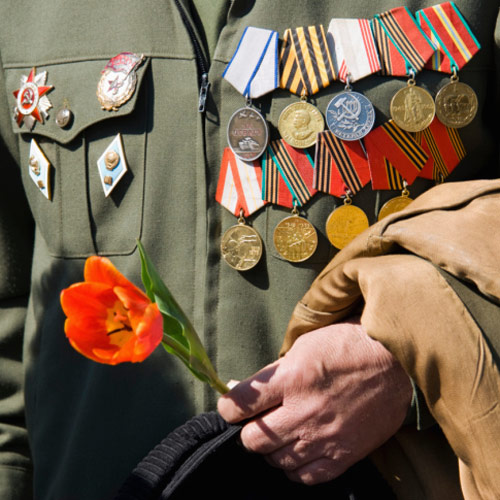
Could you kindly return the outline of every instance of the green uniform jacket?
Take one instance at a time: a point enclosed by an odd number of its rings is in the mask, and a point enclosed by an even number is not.
[[[128,278],[140,285],[136,239],[140,237],[167,284],[194,323],[223,380],[245,378],[276,357],[292,308],[334,253],[324,234],[325,219],[340,200],[318,194],[302,211],[320,233],[319,249],[309,261],[293,265],[278,256],[271,241],[276,224],[290,213],[270,205],[248,220],[264,240],[265,254],[256,269],[241,274],[222,262],[219,247],[221,234],[237,220],[214,201],[228,118],[246,102],[221,76],[246,26],[275,29],[282,35],[286,28],[323,23],[327,27],[331,17],[367,17],[402,4],[395,0],[358,1],[346,0],[237,0],[213,3],[213,9],[198,1],[210,50],[210,90],[206,114],[198,113],[198,78],[193,46],[174,1],[87,0],[48,0],[44,2],[4,1],[0,23],[0,119],[2,174],[0,201],[0,294],[2,301],[0,340],[0,499],[31,498],[32,475],[36,500],[103,500],[111,497],[136,462],[173,428],[195,413],[214,407],[215,394],[190,376],[180,363],[160,349],[142,364],[109,367],[87,360],[71,348],[64,335],[59,292],[82,277],[84,259],[91,254],[107,255]],[[491,124],[495,116],[494,28],[499,9],[496,0],[457,0],[457,4],[484,48],[459,75],[478,92],[480,110],[474,122],[459,133],[469,154],[452,176],[454,180],[498,175],[498,139]],[[147,56],[139,70],[137,89],[132,98],[116,111],[102,111],[96,96],[96,87],[107,60],[126,50]],[[30,131],[12,121],[13,93],[33,67],[48,73],[47,84],[55,86],[47,95],[52,103],[48,120]],[[109,197],[104,196],[95,163],[117,133],[121,133],[129,171]],[[376,105],[377,125],[387,120],[391,95],[406,84],[404,79],[372,76],[354,85]],[[29,176],[30,139],[34,137],[53,167],[53,201],[46,200]],[[283,108],[299,99],[281,89],[256,101],[270,124],[272,138],[277,138],[277,120]],[[373,222],[379,205],[397,193],[373,193],[369,187],[355,197]],[[449,77],[426,70],[416,81],[435,93]],[[321,111],[344,85],[337,83],[311,98]],[[201,44],[206,46],[202,26],[189,0],[181,0]],[[62,129],[55,124],[55,114],[65,104],[75,115],[70,127]],[[413,12],[434,2],[410,1],[407,6]],[[413,196],[429,185],[419,181],[410,189]]]

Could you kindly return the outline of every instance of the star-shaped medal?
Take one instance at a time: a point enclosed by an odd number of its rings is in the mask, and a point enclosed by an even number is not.
[[[19,89],[13,92],[17,104],[14,110],[14,117],[19,127],[24,123],[30,131],[38,120],[42,125],[48,116],[47,111],[53,106],[45,94],[54,88],[50,86],[45,85],[48,73],[45,71],[37,75],[34,67],[28,76],[23,75],[21,78],[21,85]]]

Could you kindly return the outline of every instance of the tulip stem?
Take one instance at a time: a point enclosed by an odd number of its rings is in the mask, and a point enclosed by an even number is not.
[[[226,384],[224,384],[216,375],[215,380],[211,381],[210,385],[222,395],[227,393],[230,390]]]

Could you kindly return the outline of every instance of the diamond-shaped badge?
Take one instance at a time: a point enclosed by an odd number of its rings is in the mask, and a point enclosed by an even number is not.
[[[118,134],[109,145],[103,153],[97,162],[100,177],[103,189],[106,197],[110,194],[128,170],[124,153],[120,134]]]
[[[30,177],[31,177],[37,187],[48,200],[51,200],[50,169],[50,163],[47,159],[35,140],[32,138],[30,148],[30,153],[28,165]]]

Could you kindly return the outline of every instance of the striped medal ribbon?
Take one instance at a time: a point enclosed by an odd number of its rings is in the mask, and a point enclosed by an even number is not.
[[[420,10],[416,13],[417,19],[422,29],[429,37],[436,47],[436,51],[426,65],[426,68],[451,74],[451,81],[440,90],[436,96],[436,113],[440,121],[449,127],[460,128],[469,124],[476,115],[478,107],[477,95],[471,87],[459,81],[457,73],[478,52],[481,47],[478,41],[472,32],[467,22],[453,2],[448,2]]]
[[[431,125],[423,131],[415,134],[415,140],[423,149],[429,157],[427,162],[419,174],[419,177],[435,180],[437,182],[443,182],[466,155],[466,151],[462,141],[457,130],[443,125],[436,117]]]
[[[312,224],[299,214],[298,207],[302,207],[306,203],[316,194],[317,190],[313,187],[314,173],[314,167],[313,160],[307,151],[294,148],[281,139],[270,143],[262,162],[263,170],[263,176],[262,197],[265,201],[292,209],[292,215],[282,220],[275,228],[273,239],[276,250],[280,256],[291,262],[301,262],[310,258],[316,250],[318,243],[318,236],[316,230]]]
[[[382,206],[378,216],[378,220],[403,209],[413,201],[409,196],[408,186],[412,184],[427,162],[428,156],[423,148],[414,139],[411,134],[398,127],[394,121],[390,120],[375,129],[365,138],[364,142],[367,153],[373,189],[388,190],[401,190],[401,195],[391,199]]]
[[[244,217],[248,217],[264,206],[266,202],[261,198],[262,186],[262,170],[259,161],[249,162],[243,161],[236,156],[230,148],[225,148],[222,159],[218,184],[216,192],[216,200],[234,215],[238,217],[238,224],[231,227],[225,232],[221,239],[221,254],[226,263],[231,267],[239,271],[246,271],[256,266],[262,256],[263,248],[262,240],[254,228],[246,224]]]
[[[279,59],[280,75],[279,87],[301,96],[301,102],[292,104],[286,107],[280,115],[278,122],[278,129],[282,138],[289,144],[296,148],[306,148],[315,144],[317,133],[324,130],[324,120],[320,112],[311,104],[306,102],[308,96],[312,95],[331,84],[337,78],[323,25],[286,29]]]
[[[380,70],[380,64],[369,20],[365,19],[331,19],[328,30],[328,38],[332,41],[334,60],[338,68],[339,79],[347,84],[344,92],[335,95],[327,106],[325,114],[328,127],[339,139],[356,141],[367,135],[375,123],[375,110],[368,98],[362,94],[352,91],[351,83]]]
[[[314,187],[320,191],[339,197],[344,197],[344,204],[333,211],[327,219],[326,228],[327,237],[333,246],[339,249],[343,248],[359,234],[369,226],[368,218],[361,208],[352,205],[351,197],[361,190],[370,180],[370,172],[367,158],[360,141],[343,141],[339,139],[331,132],[324,132],[319,134],[315,157],[315,170]]]
[[[426,63],[434,55],[435,48],[430,40],[420,27],[410,12],[407,7],[399,7],[375,16],[373,23],[374,33],[378,48],[382,66],[382,74],[396,76],[409,76],[408,85],[397,92],[392,99],[390,105],[390,114],[395,123],[404,130],[410,132],[417,132],[426,128],[433,120],[435,113],[434,99],[426,90],[415,85],[415,75],[423,69]]]

